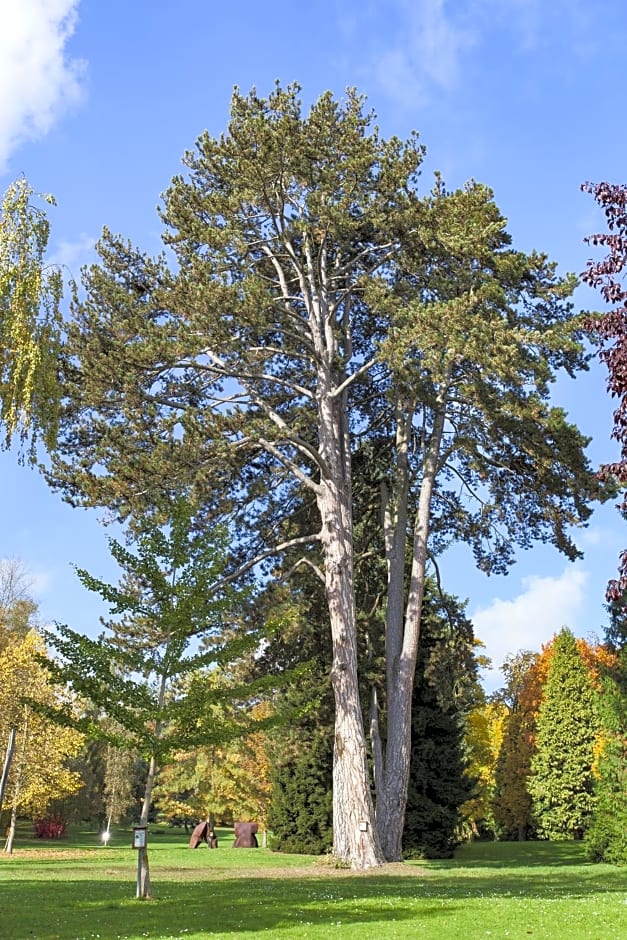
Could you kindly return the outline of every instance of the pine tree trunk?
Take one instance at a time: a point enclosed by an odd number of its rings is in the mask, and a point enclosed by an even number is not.
[[[366,745],[358,685],[356,630],[354,620],[354,605],[351,601],[352,581],[346,570],[349,564],[347,554],[342,551],[341,538],[331,540],[328,553],[344,559],[326,563],[333,650],[332,682],[335,699],[335,725],[333,779],[334,854],[359,870],[383,864],[384,860],[378,840],[373,803],[370,792]]]
[[[401,577],[398,569],[404,569],[405,561],[404,547],[406,526],[405,499],[405,469],[402,451],[399,462],[401,480],[396,518],[392,525],[390,537],[386,537],[389,569],[389,588],[386,624],[387,695],[387,732],[383,783],[378,794],[377,823],[382,850],[387,861],[400,861],[402,857],[402,842],[410,772],[412,699],[426,577],[427,549],[432,498],[438,469],[438,460],[444,426],[445,406],[448,389],[448,374],[439,391],[433,429],[424,460],[422,480],[414,526],[411,571],[403,619]],[[403,450],[408,437],[402,433]]]
[[[366,743],[358,680],[357,631],[354,592],[350,468],[341,403],[328,401],[322,406],[321,437],[321,451],[329,471],[318,498],[322,524],[321,532],[325,564],[325,585],[331,626],[333,657],[331,676],[335,700],[335,725],[333,779],[333,794],[334,854],[357,870],[382,865],[384,860],[379,842],[373,803],[370,790]]]

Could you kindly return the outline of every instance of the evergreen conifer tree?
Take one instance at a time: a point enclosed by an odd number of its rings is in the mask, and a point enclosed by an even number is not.
[[[549,839],[582,838],[590,820],[594,805],[593,784],[593,768],[600,727],[597,696],[588,670],[581,656],[575,639],[570,630],[563,628],[554,641],[553,654],[537,719],[536,752],[532,760],[529,787],[539,835]]]
[[[467,757],[464,746],[464,721],[476,688],[476,662],[471,651],[473,638],[472,627],[452,598],[446,598],[450,621],[438,603],[430,583],[421,628],[421,640],[412,705],[412,745],[408,799],[403,836],[403,855],[432,858],[451,857],[459,838],[461,818],[460,808],[472,794],[473,782],[467,773]]]
[[[269,828],[272,833],[271,845],[275,850],[292,853],[321,854],[331,850],[333,839],[332,816],[332,766],[333,748],[332,725],[328,719],[323,728],[316,729],[311,721],[295,730],[283,742],[283,757],[276,761],[272,777],[272,799],[268,821]],[[290,743],[292,747],[292,757],[288,749]],[[332,720],[332,713],[326,717]]]
[[[270,608],[282,607],[286,626],[282,633],[274,635],[263,655],[255,660],[255,669],[285,675],[294,670],[299,678],[288,682],[280,689],[281,707],[293,716],[289,723],[283,722],[274,729],[271,747],[271,770],[272,793],[268,817],[272,848],[281,852],[321,854],[330,850],[333,843],[333,808],[332,804],[334,719],[332,690],[330,678],[331,646],[327,632],[319,626],[324,620],[323,595],[307,571],[296,577],[297,589],[289,593],[279,586],[269,586],[265,600]]]
[[[603,680],[603,694],[601,704],[601,716],[603,727],[599,754],[595,769],[595,784],[594,789],[596,800],[592,821],[586,835],[586,846],[588,855],[592,860],[627,865],[627,623],[625,617],[624,603],[613,604],[610,609],[610,624],[606,632],[607,645],[617,655],[614,669],[607,669]]]

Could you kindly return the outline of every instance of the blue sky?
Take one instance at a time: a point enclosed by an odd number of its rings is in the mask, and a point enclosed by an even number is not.
[[[74,276],[93,258],[92,247],[104,224],[150,250],[158,250],[160,230],[155,208],[171,177],[180,170],[180,158],[205,128],[217,135],[225,128],[233,85],[267,94],[276,79],[300,82],[306,103],[328,88],[339,94],[353,84],[366,94],[385,136],[419,131],[428,153],[423,172],[424,190],[430,189],[433,170],[441,170],[450,188],[472,178],[492,186],[517,248],[545,250],[565,270],[581,272],[590,254],[582,239],[604,223],[591,198],[578,190],[584,180],[624,181],[627,12],[622,0],[396,0],[321,0],[313,5],[290,2],[221,4],[190,0],[169,4],[145,0],[22,0],[3,9],[0,37],[0,191],[22,173],[37,191],[53,193],[51,260],[65,264]],[[612,505],[599,508],[579,540],[586,558],[573,565],[544,545],[522,554],[508,577],[487,578],[475,572],[465,550],[452,551],[441,564],[446,588],[467,599],[478,633],[497,665],[517,648],[537,648],[565,623],[582,636],[600,632],[604,624],[603,595],[627,533]],[[78,584],[72,562],[103,578],[116,578],[99,513],[71,509],[31,470],[17,465],[15,454],[0,454],[0,558],[20,558],[31,573],[42,616],[94,634],[102,607]],[[557,382],[555,399],[593,440],[589,452],[594,464],[614,459],[617,449],[610,441],[612,405],[605,392],[605,372],[597,365],[583,378]],[[599,298],[580,287],[575,300],[583,308],[598,306]],[[485,683],[491,689],[500,677],[492,674]]]

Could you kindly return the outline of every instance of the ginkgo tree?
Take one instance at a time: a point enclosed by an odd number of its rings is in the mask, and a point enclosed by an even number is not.
[[[158,516],[145,519],[136,539],[136,554],[115,540],[110,540],[111,553],[123,572],[119,586],[110,585],[78,568],[78,576],[85,587],[100,594],[111,610],[105,633],[94,639],[61,624],[44,634],[56,657],[45,662],[53,680],[93,706],[77,726],[142,755],[148,763],[140,823],[147,827],[156,773],[175,751],[222,739],[233,729],[215,723],[212,705],[217,695],[205,672],[228,662],[260,640],[253,632],[230,638],[226,629],[230,618],[241,616],[246,595],[232,591],[224,567],[224,533],[214,532],[211,538],[196,529],[192,505],[184,498],[178,498]],[[148,850],[141,847],[137,894],[143,898],[151,897]],[[54,716],[57,721],[77,725],[75,717],[58,710]],[[229,688],[228,695],[252,696],[254,689],[249,686],[239,690]]]

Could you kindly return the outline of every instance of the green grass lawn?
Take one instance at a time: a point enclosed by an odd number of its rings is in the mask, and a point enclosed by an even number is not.
[[[135,900],[136,859],[129,832],[115,834],[108,848],[101,845],[95,833],[77,833],[65,842],[47,843],[19,837],[13,857],[0,856],[0,939],[5,940],[159,940],[210,938],[217,940],[260,937],[294,940],[349,937],[358,940],[480,940],[535,938],[574,940],[625,940],[627,936],[627,870],[586,863],[580,843],[478,843],[462,848],[454,860],[437,862],[412,862],[362,874],[334,868],[328,861],[308,856],[284,856],[261,849],[232,849],[232,834],[221,832],[219,850],[189,850],[184,832],[162,830],[150,833],[149,845],[153,901]]]

